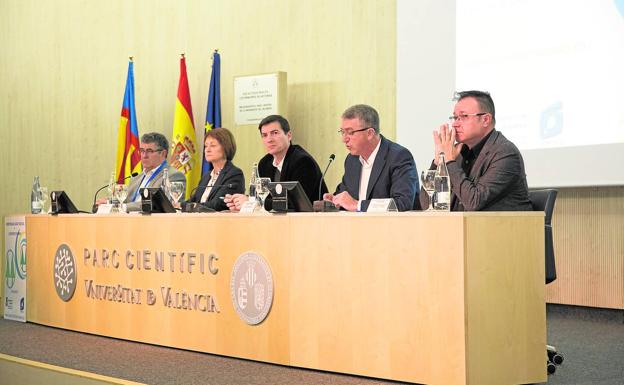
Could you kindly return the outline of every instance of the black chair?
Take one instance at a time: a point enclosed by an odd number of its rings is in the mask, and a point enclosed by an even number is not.
[[[554,252],[552,225],[551,222],[558,190],[554,189],[546,189],[542,190],[529,191],[529,198],[532,203],[533,211],[543,211],[545,214],[545,283],[548,284],[556,279],[556,270]],[[563,361],[563,356],[558,352],[554,346],[547,345],[547,370],[548,374],[553,374],[556,370],[556,365],[560,365]]]

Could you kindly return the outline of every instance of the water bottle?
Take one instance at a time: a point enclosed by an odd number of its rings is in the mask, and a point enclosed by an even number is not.
[[[171,185],[170,183],[168,171],[168,167],[166,165],[163,169],[163,176],[161,188],[165,194],[165,195],[171,202]]]
[[[450,179],[447,167],[445,161],[445,157],[443,152],[440,152],[438,165],[436,171],[434,180],[435,190],[435,194],[434,209],[439,210],[443,210],[450,211],[450,198],[451,194],[450,183]]]
[[[42,196],[40,188],[39,176],[35,176],[32,188],[31,195],[31,214],[37,214],[41,213],[43,205],[42,202]]]
[[[251,175],[249,185],[249,194],[250,198],[256,199],[257,198],[256,187],[256,179],[259,178],[258,165],[257,163],[254,163],[252,167]]]
[[[116,173],[117,172],[113,171],[112,172],[109,179],[109,184],[107,188],[108,194],[108,203],[114,203],[114,196],[116,180]]]

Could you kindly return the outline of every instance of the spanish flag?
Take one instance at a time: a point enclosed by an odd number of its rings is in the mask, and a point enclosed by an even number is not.
[[[118,137],[115,176],[118,184],[128,183],[129,179],[124,179],[134,173],[141,173],[141,159],[139,151],[139,137],[135,106],[134,89],[133,63],[131,58],[129,63],[124,97],[122,106],[120,123],[118,130]]]
[[[193,119],[193,115],[185,61],[184,54],[180,60],[180,76],[174,115],[174,120],[172,140],[172,148],[170,160],[170,164],[186,175],[186,190],[185,199],[189,199],[190,193],[198,183],[201,175],[201,171],[202,163],[196,142],[196,137]]]

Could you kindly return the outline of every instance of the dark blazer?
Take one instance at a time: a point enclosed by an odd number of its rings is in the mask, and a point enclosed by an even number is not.
[[[471,170],[470,175],[466,175],[461,166],[463,159],[461,155],[454,161],[447,163],[451,184],[451,202],[460,201],[453,206],[453,210],[460,211],[531,211],[532,207],[528,194],[528,188],[523,160],[520,152],[514,144],[504,137],[502,133],[494,130],[484,144]],[[420,193],[421,207],[428,207],[428,195]]]
[[[300,183],[311,202],[319,199],[319,184],[321,187],[321,196],[328,191],[327,186],[323,180],[321,184],[322,173],[319,166],[312,156],[300,146],[291,144],[287,150],[280,175],[280,181],[297,181]],[[275,173],[277,169],[273,166],[273,155],[267,154],[258,162],[258,172],[261,177],[267,177],[274,181]]]
[[[344,162],[345,173],[334,194],[346,191],[356,200],[362,200],[360,211],[366,211],[372,199],[393,198],[399,211],[407,211],[417,207],[418,200],[419,184],[415,162],[409,150],[381,136],[381,143],[373,165],[368,185],[366,197],[359,197],[359,186],[362,166],[358,156],[349,154]]]
[[[220,172],[215,183],[207,198],[206,202],[202,203],[203,206],[219,211],[229,210],[227,206],[221,198],[228,194],[245,193],[245,183],[243,173],[239,168],[235,166],[228,160],[224,167]],[[210,172],[206,172],[202,177],[194,194],[189,200],[189,202],[199,202],[210,180]]]

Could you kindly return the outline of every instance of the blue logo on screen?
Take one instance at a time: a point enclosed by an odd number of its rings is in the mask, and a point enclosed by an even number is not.
[[[619,11],[622,17],[623,16],[624,18],[624,0],[614,0],[614,2]]]
[[[543,110],[541,114],[540,121],[540,136],[542,139],[546,139],[554,137],[562,133],[563,127],[563,105],[561,101],[557,101]]]

